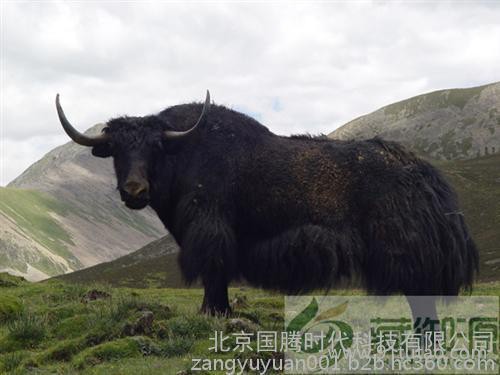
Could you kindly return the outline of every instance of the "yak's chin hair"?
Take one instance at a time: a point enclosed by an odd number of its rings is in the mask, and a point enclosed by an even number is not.
[[[128,200],[124,202],[126,203],[125,204],[129,209],[138,210],[145,208],[148,204],[149,202],[146,200]]]

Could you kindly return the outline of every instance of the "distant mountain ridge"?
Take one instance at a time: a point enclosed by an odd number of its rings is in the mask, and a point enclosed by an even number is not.
[[[124,206],[116,189],[116,180],[111,159],[97,158],[91,155],[89,148],[70,142],[51,151],[31,166],[5,188],[0,189],[0,270],[24,276],[32,280],[37,280],[111,260],[127,254],[166,234],[166,230],[151,209],[132,211]],[[95,134],[101,131],[103,125],[96,125],[86,133]]]
[[[468,159],[500,152],[500,82],[471,88],[440,90],[416,96],[381,108],[369,114],[362,116],[347,123],[329,134],[329,138],[340,139],[365,139],[379,136],[383,138],[400,142],[416,153],[437,160],[445,160]]]

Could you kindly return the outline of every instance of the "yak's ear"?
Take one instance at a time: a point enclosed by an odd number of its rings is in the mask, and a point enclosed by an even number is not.
[[[92,155],[96,156],[97,157],[106,158],[111,156],[112,155],[111,148],[108,142],[94,146],[92,149]]]

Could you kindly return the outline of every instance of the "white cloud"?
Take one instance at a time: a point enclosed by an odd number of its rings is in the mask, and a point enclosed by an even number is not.
[[[55,1],[51,2],[2,2],[2,39],[3,75],[1,183],[5,184],[64,138],[55,114],[54,97],[59,91],[68,117],[82,129],[120,114],[138,115],[152,113],[174,104],[203,99],[205,89],[210,88],[214,101],[254,115],[273,131],[282,134],[305,132],[326,134],[351,119],[389,103],[435,89],[472,86],[500,80],[500,5],[490,2],[471,2],[407,3],[385,2],[269,3],[73,2]]]

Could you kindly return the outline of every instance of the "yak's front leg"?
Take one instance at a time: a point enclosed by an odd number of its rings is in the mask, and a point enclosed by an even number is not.
[[[437,296],[406,296],[412,312],[414,330],[421,335],[421,344],[426,348],[430,347],[434,341],[434,337],[435,333],[440,331],[440,323],[436,308]]]
[[[228,282],[224,274],[210,274],[202,277],[204,288],[204,297],[201,309],[201,312],[211,315],[231,315],[231,310],[228,298]]]
[[[237,272],[236,251],[236,243],[233,230],[221,217],[212,217],[197,215],[196,219],[190,223],[182,236],[179,261],[184,278],[189,284],[200,277],[204,287],[204,296],[203,303],[201,308],[202,312],[214,315],[229,315],[231,311],[228,298],[228,284]]]

